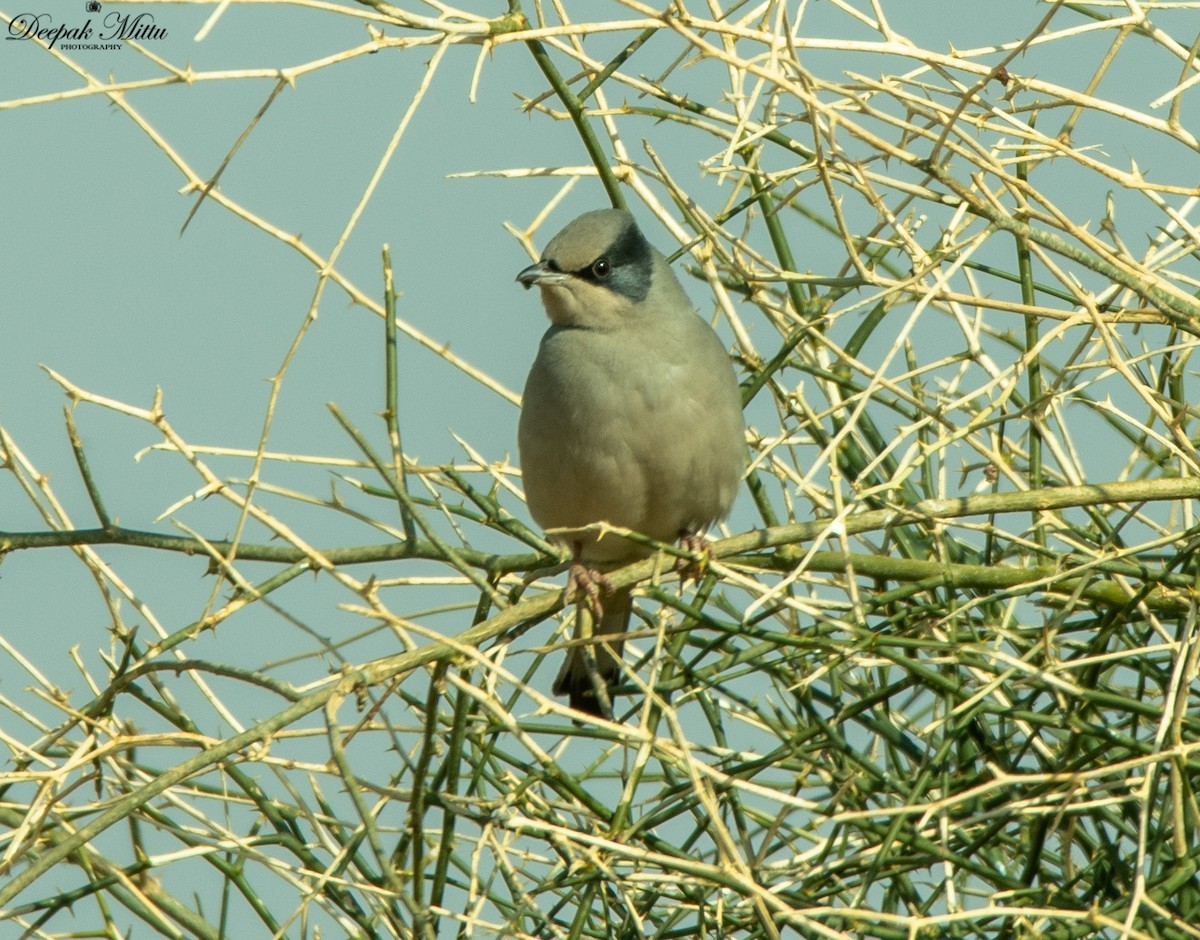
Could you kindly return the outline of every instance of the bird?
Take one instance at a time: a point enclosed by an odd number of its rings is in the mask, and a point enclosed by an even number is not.
[[[625,528],[668,543],[680,538],[692,546],[700,533],[729,514],[745,468],[745,435],[740,392],[730,355],[710,325],[698,315],[664,256],[649,244],[629,211],[605,208],[580,215],[549,241],[539,261],[523,269],[515,279],[527,289],[538,286],[549,322],[526,381],[518,427],[519,457],[528,510],[551,540],[570,551],[573,561],[567,584],[584,588],[596,613],[591,664],[582,644],[571,648],[553,686],[554,695],[568,696],[570,707],[595,716],[611,717],[609,686],[620,674],[619,662],[633,604],[628,589],[614,591],[593,565],[610,566],[650,556],[654,550],[613,533],[584,529],[599,523]]]

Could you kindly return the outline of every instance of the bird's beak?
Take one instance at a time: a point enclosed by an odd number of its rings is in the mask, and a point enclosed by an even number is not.
[[[567,279],[568,275],[551,267],[544,261],[540,261],[521,271],[515,279],[527,289],[536,285],[543,286],[550,286],[561,283]]]

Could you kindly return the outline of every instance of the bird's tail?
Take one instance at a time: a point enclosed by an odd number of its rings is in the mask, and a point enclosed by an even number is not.
[[[632,600],[629,590],[618,590],[605,594],[603,601],[603,614],[593,633],[594,644],[589,647],[578,646],[571,649],[555,680],[553,688],[554,695],[568,695],[571,708],[600,717],[605,717],[605,706],[611,707],[607,688],[618,677],[624,640],[622,635],[627,632],[632,609]],[[589,668],[588,659],[594,663],[594,673]],[[598,683],[603,687],[603,696],[597,688]],[[579,617],[588,615],[581,611]]]

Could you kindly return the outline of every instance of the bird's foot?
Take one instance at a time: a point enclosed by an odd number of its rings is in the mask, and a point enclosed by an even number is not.
[[[569,567],[566,588],[566,598],[573,598],[580,594],[580,601],[586,604],[597,622],[603,617],[603,605],[601,599],[601,591],[612,593],[613,586],[605,574],[595,569],[589,568],[577,560]]]
[[[682,581],[685,585],[689,580],[700,581],[708,567],[712,557],[710,544],[706,538],[698,533],[686,532],[680,532],[679,537],[680,548],[687,552],[700,556],[699,559],[688,558],[677,556],[675,568],[680,575]]]

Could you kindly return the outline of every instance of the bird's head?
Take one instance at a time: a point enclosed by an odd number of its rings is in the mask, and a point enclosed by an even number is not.
[[[571,222],[549,242],[540,261],[522,270],[516,280],[527,288],[538,286],[549,318],[555,325],[602,329],[614,327],[635,313],[651,292],[655,267],[655,253],[638,228],[632,216],[624,210],[610,209],[588,212]]]

